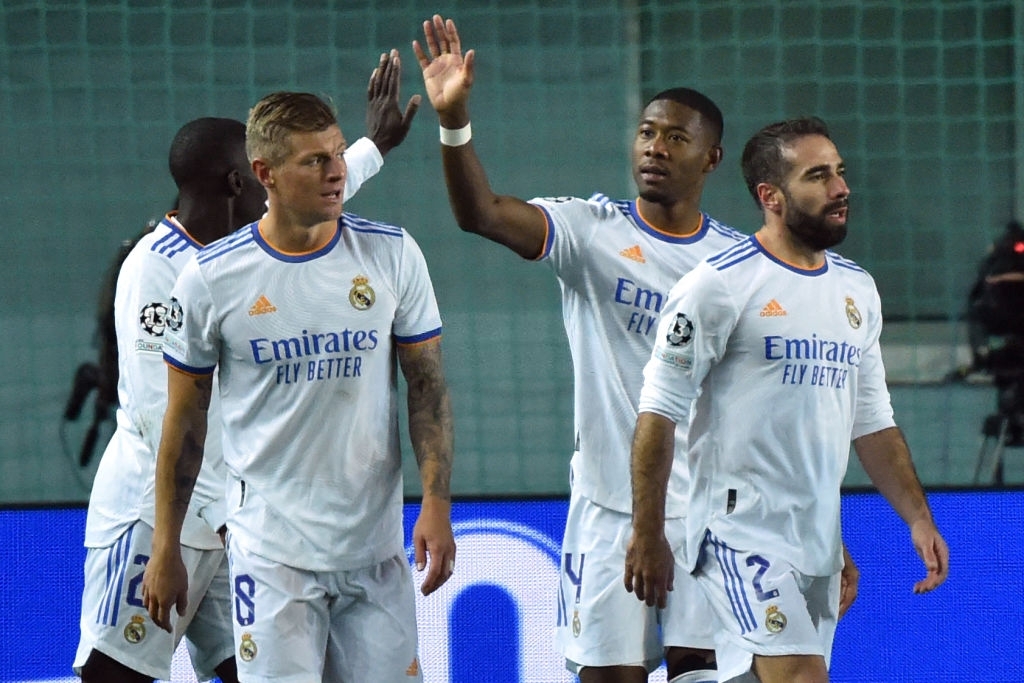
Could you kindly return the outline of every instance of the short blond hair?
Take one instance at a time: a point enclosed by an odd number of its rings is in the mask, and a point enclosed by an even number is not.
[[[257,158],[263,159],[271,166],[277,165],[287,157],[290,151],[289,136],[296,132],[320,132],[337,123],[337,113],[331,101],[310,93],[290,92],[281,91],[269,94],[258,101],[250,110],[246,126],[246,152],[250,163]]]

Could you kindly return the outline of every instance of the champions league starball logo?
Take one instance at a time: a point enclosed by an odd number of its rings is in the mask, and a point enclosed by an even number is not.
[[[166,327],[172,331],[177,331],[182,328],[184,318],[183,309],[179,301],[173,296],[170,301],[170,305],[166,320]]]
[[[673,346],[680,346],[686,344],[692,339],[694,330],[693,322],[683,313],[677,313],[673,324],[666,337],[667,342]]]
[[[168,307],[163,302],[151,302],[142,308],[139,315],[139,320],[140,326],[145,333],[152,336],[163,336],[167,322]]]

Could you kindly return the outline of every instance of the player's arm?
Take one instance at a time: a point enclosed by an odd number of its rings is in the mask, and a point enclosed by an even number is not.
[[[421,510],[413,531],[416,564],[418,571],[426,568],[429,555],[428,571],[421,586],[422,594],[428,595],[448,580],[454,569],[456,547],[451,526],[451,501],[450,484],[453,456],[453,422],[450,398],[443,371],[440,338],[435,338],[421,343],[397,345],[400,365],[407,384],[407,400],[409,433],[420,473],[423,492]]]
[[[926,577],[914,585],[914,593],[923,593],[935,589],[945,581],[949,568],[949,551],[946,543],[937,529],[922,486],[914,468],[908,446],[902,433],[898,427],[891,427],[857,437],[853,442],[855,452],[872,482],[910,529],[912,541],[927,570]]]
[[[665,535],[665,508],[668,484],[674,455],[676,423],[668,417],[652,412],[640,412],[636,424],[631,454],[631,470],[633,507],[632,536],[627,547],[624,579],[625,589],[647,604],[665,608],[668,593],[674,586],[674,559],[671,547]]]
[[[207,425],[207,417],[212,391],[212,374],[195,376],[168,366],[168,400],[156,465],[155,486],[155,516],[152,555],[146,567],[142,590],[144,604],[155,624],[171,632],[171,608],[176,607],[179,615],[184,614],[187,603],[187,576],[180,552],[180,533],[202,462]]]
[[[442,160],[451,208],[461,230],[475,233],[506,246],[525,258],[533,259],[541,255],[547,235],[547,222],[541,210],[518,198],[495,194],[491,188],[485,172],[471,141],[450,140],[441,144]],[[470,122],[468,99],[474,76],[475,51],[469,49],[463,57],[459,35],[453,21],[436,15],[423,24],[427,52],[417,41],[413,41],[413,48],[421,67],[428,97],[438,114],[441,127],[450,131],[465,128]]]

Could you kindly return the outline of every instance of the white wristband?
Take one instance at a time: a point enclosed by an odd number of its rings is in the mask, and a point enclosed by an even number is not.
[[[457,129],[451,129],[440,126],[440,141],[442,145],[449,146],[460,146],[464,145],[470,141],[472,135],[471,124],[467,123],[464,127]]]

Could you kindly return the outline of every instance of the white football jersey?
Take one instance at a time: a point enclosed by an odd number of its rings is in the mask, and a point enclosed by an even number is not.
[[[166,401],[167,368],[163,361],[163,341],[168,322],[169,295],[178,274],[185,264],[201,247],[170,213],[148,234],[142,237],[125,259],[118,275],[114,306],[119,369],[116,429],[103,454],[94,479],[87,514],[85,541],[86,547],[103,547],[110,544],[131,524],[140,519],[152,526],[154,522],[154,472]],[[182,532],[182,544],[196,548],[211,549],[223,546],[213,530],[225,520],[224,502],[225,474],[220,466],[221,454],[217,438],[218,432],[215,428],[211,430],[206,461],[199,475]],[[211,407],[211,424],[216,425],[219,419],[216,405]]]
[[[425,261],[417,244],[405,230],[345,213],[331,242],[316,251],[300,254],[280,253],[264,240],[256,222],[205,248],[186,265],[173,290],[171,319],[164,348],[165,359],[179,370],[198,375],[219,371],[224,435],[224,461],[233,480],[228,496],[232,541],[270,560],[302,569],[331,571],[364,567],[403,551],[401,454],[399,448],[396,344],[414,344],[440,336],[441,321]]]
[[[140,519],[153,526],[155,509],[155,465],[167,398],[167,367],[163,359],[163,341],[168,322],[170,292],[184,265],[201,247],[171,213],[152,232],[142,237],[126,258],[118,274],[114,305],[119,367],[117,425],[98,466],[90,496],[85,535],[86,547],[104,547],[114,542],[131,524]],[[216,388],[210,410],[205,456],[182,531],[181,543],[197,549],[219,549],[223,545],[214,531],[226,521],[225,494],[226,476],[221,457],[219,404]],[[345,192],[346,199],[381,168],[383,160],[375,145],[368,138],[360,138],[344,152],[348,168]]]
[[[829,251],[822,268],[802,270],[777,260],[752,237],[698,265],[672,289],[645,377],[639,408],[690,424],[688,458],[691,476],[687,550],[692,568],[706,528],[737,550],[769,549],[807,575],[825,576],[841,570],[840,487],[847,468],[851,439],[895,425],[879,345],[882,321],[880,300],[872,277],[854,263]]]
[[[543,211],[548,221],[548,236],[540,260],[549,263],[558,277],[562,294],[563,319],[574,365],[574,415],[575,451],[572,487],[595,503],[627,514],[632,512],[630,453],[644,366],[649,359],[659,318],[670,288],[703,258],[734,244],[745,236],[703,214],[698,230],[685,238],[658,230],[640,215],[635,201],[611,201],[599,194],[588,200],[576,198],[538,198],[530,201]],[[673,468],[667,511],[669,517],[685,516],[688,475],[682,462]],[[680,428],[678,438],[685,438]]]

